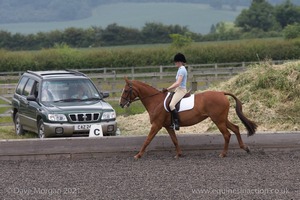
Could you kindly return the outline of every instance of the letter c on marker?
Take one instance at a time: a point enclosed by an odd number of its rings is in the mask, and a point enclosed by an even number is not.
[[[94,135],[99,136],[100,134],[100,130],[99,129],[95,129],[94,131]]]

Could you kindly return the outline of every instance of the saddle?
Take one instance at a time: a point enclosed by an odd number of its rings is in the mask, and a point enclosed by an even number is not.
[[[194,106],[194,94],[191,94],[190,90],[189,92],[187,92],[185,96],[175,105],[176,110],[179,112],[186,110],[192,109]],[[166,111],[170,112],[170,108],[169,105],[172,99],[175,92],[169,92],[166,97],[164,101],[164,106]]]

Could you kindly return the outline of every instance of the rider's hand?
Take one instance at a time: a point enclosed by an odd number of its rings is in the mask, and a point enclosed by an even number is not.
[[[165,88],[163,88],[162,91],[164,93],[168,92],[169,91]]]

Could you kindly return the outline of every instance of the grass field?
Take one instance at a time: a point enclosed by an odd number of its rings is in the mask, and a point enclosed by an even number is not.
[[[93,15],[86,19],[70,21],[60,22],[34,23],[23,23],[1,24],[0,29],[15,33],[17,32],[26,34],[31,33],[36,33],[40,31],[45,32],[58,29],[59,31],[69,27],[87,28],[93,26],[100,26],[104,29],[108,24],[116,23],[121,26],[136,28],[140,29],[148,22],[162,23],[166,25],[173,25],[177,24],[182,26],[186,26],[193,32],[205,34],[209,32],[211,25],[223,21],[233,22],[240,13],[243,8],[238,7],[236,11],[233,11],[227,8],[220,10],[211,9],[210,5],[186,3],[118,3],[114,4],[102,5],[93,9]]]
[[[16,135],[15,133],[14,126],[0,126],[0,139],[19,139],[32,138],[36,138],[37,136],[37,134],[33,133],[27,133],[21,136]]]

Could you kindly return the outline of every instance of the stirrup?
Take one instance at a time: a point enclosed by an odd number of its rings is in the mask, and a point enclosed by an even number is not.
[[[170,128],[174,129],[175,131],[175,128],[174,123],[171,123]]]
[[[177,124],[174,124],[174,130],[179,130],[180,128],[179,124],[175,125]]]
[[[179,124],[178,123],[177,127],[175,123],[173,123],[170,125],[170,129],[171,128],[174,130],[179,130],[180,128]]]

